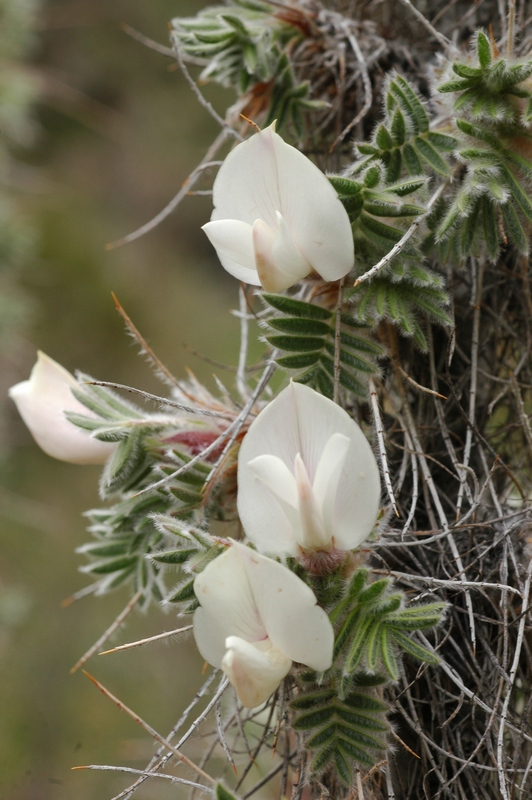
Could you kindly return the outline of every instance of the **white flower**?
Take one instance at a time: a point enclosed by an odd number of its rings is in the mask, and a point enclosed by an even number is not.
[[[202,227],[216,250],[223,267],[236,278],[249,284],[260,285],[267,291],[280,292],[295,284],[314,270],[327,281],[339,280],[354,267],[354,243],[348,215],[328,179],[306,156],[288,144],[276,133],[275,123],[235,147],[229,154],[220,168],[213,186],[213,210],[211,221]]]
[[[19,412],[35,440],[44,452],[57,459],[71,463],[86,464],[104,463],[116,448],[116,444],[105,443],[91,437],[89,433],[69,422],[63,411],[70,411],[90,416],[91,412],[72,395],[71,388],[80,386],[73,376],[58,363],[39,351],[38,359],[31,372],[30,379],[17,384],[9,389],[9,395],[15,402]]]
[[[210,563],[194,582],[195,593],[200,604],[194,615],[194,634],[200,654],[212,665],[223,669],[236,691],[240,702],[250,709],[266,701],[289,671],[293,661],[300,662],[319,672],[331,667],[334,636],[331,624],[324,610],[317,606],[315,594],[303,581],[281,564],[263,556],[235,541],[230,548]]]
[[[370,446],[359,426],[338,405],[304,385],[291,382],[258,416],[251,425],[240,448],[238,468],[238,511],[246,534],[260,551],[278,555],[295,556],[330,551],[334,548],[344,551],[358,547],[372,531],[378,513],[380,497],[380,480],[378,467]]]

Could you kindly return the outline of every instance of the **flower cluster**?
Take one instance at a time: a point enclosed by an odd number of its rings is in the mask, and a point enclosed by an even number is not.
[[[250,546],[235,541],[205,567],[194,579],[194,592],[199,603],[194,616],[194,634],[200,652],[209,663],[224,670],[243,705],[252,708],[268,700],[296,661],[320,672],[332,666],[334,637],[332,625],[311,588],[283,563],[275,559],[295,558],[309,574],[319,576],[339,569],[349,553],[372,533],[379,509],[380,491],[379,471],[370,446],[360,428],[340,406],[305,385],[292,382],[262,409],[243,437],[238,460],[238,514]],[[238,146],[228,155],[215,180],[213,218],[204,228],[226,270],[243,281],[274,291],[283,291],[314,271],[328,282],[346,276],[354,264],[353,241],[349,219],[332,186],[316,166],[277,135],[273,125]],[[41,353],[29,380],[14,386],[9,392],[37,443],[51,456],[74,463],[104,463],[117,450],[117,442],[103,442],[71,423],[68,415],[91,417],[91,412],[74,396],[78,381],[60,365]],[[189,448],[191,457],[205,444],[201,432],[179,431],[161,438],[162,444],[179,443]]]
[[[262,411],[250,427],[240,448],[238,475],[238,511],[246,535],[259,551],[278,556],[295,556],[311,572],[332,571],[345,560],[346,552],[360,545],[373,530],[379,508],[380,478],[374,455],[359,426],[339,406],[304,385],[291,383]],[[244,706],[252,707],[266,700],[289,671],[294,660],[319,671],[331,667],[334,637],[332,626],[310,588],[285,566],[236,542],[195,579],[195,592],[201,607],[195,611],[194,631],[199,650],[208,662],[223,669]]]

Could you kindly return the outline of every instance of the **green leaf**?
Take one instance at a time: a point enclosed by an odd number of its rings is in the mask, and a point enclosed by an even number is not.
[[[429,131],[426,135],[426,140],[438,150],[445,152],[453,152],[456,148],[458,143],[455,137],[445,134]]]
[[[132,538],[130,537],[111,540],[107,542],[99,540],[94,542],[87,543],[76,549],[76,552],[83,553],[92,557],[96,557],[105,558],[115,556],[122,556],[130,551]]]
[[[514,208],[513,203],[509,200],[507,203],[502,205],[501,209],[506,229],[508,235],[515,245],[522,253],[527,254],[528,252],[528,243],[526,235],[522,225]]]
[[[327,743],[335,736],[337,728],[336,724],[333,723],[322,728],[315,734],[306,741],[306,746],[310,749],[315,749]]]
[[[333,716],[335,712],[335,708],[333,704],[307,712],[297,717],[292,726],[295,730],[308,730],[321,725],[325,722],[328,722]]]
[[[374,374],[378,371],[374,364],[345,350],[340,350],[340,360],[341,364],[352,367],[361,372],[370,374]],[[335,345],[332,343],[325,345],[325,350],[331,354],[334,358],[335,352]]]
[[[268,304],[279,311],[292,316],[322,320],[330,320],[333,315],[333,312],[314,304],[294,299],[285,295],[273,294],[263,292],[261,296]]]
[[[377,667],[380,647],[380,624],[373,624],[370,629],[367,642],[366,653],[366,661],[368,670],[375,671]]]
[[[388,632],[385,626],[382,626],[380,632],[381,655],[384,666],[392,681],[397,681],[399,677],[399,671],[396,657],[393,649],[393,645],[389,642]]]
[[[322,394],[323,394],[327,397],[332,398],[334,393],[334,386],[333,382],[327,373],[319,366],[312,380],[315,380],[318,387]]]
[[[117,419],[145,418],[145,415],[140,408],[123,400],[113,391],[109,388],[92,384],[83,387],[83,382],[91,383],[92,378],[80,371],[77,376],[80,382],[79,393],[77,388],[72,389],[73,394],[85,405],[90,408],[92,404],[98,402],[101,408],[105,411],[107,416]]]
[[[490,66],[492,59],[491,45],[489,39],[483,31],[479,30],[477,33],[477,39],[476,43],[478,59],[481,67],[485,69]]]
[[[176,603],[191,600],[195,598],[194,585],[194,579],[188,581],[181,585],[179,589],[173,594],[167,598],[167,602]]]
[[[481,70],[478,68],[470,66],[461,62],[457,62],[452,65],[452,70],[458,75],[463,78],[479,78],[481,74]]]
[[[152,559],[158,563],[167,564],[183,564],[198,553],[197,548],[185,550],[185,549],[169,551],[156,552],[151,555]]]
[[[171,486],[170,490],[173,496],[186,506],[193,508],[197,506],[202,501],[202,494],[190,492],[183,489],[175,486]]]
[[[403,179],[397,183],[393,183],[387,187],[387,191],[392,192],[401,197],[408,195],[423,188],[427,182],[427,178],[423,176],[421,177],[415,177],[407,179]]]
[[[428,131],[429,123],[428,117],[423,105],[418,96],[407,81],[401,75],[396,75],[390,84],[389,90],[399,103],[403,111],[408,117],[415,133],[424,132]]]
[[[319,691],[302,695],[291,702],[292,707],[297,710],[304,710],[322,704],[327,703],[335,697],[335,693],[334,689],[326,689]]]
[[[361,616],[361,611],[357,606],[346,618],[340,630],[336,636],[334,648],[334,658],[341,652],[355,628]]]
[[[111,591],[120,586],[129,578],[133,575],[136,569],[136,563],[129,567],[116,573],[111,579],[105,579],[103,583],[104,587],[103,591],[107,592]]]
[[[81,571],[91,574],[100,575],[104,575],[117,572],[134,567],[136,567],[138,560],[137,554],[132,556],[126,556],[89,564],[81,567]]]
[[[304,369],[313,366],[319,362],[322,354],[320,350],[308,353],[303,353],[290,356],[281,356],[276,359],[276,363],[283,368],[290,370],[295,370]]]
[[[383,211],[379,213],[377,203],[373,208],[369,209],[367,202],[364,207],[368,212],[373,214],[376,216],[383,216],[401,218],[418,216],[426,210],[422,207],[411,204],[407,204],[405,203],[401,205],[383,207]]]
[[[366,172],[364,176],[364,185],[369,189],[375,188],[379,184],[381,176],[381,169],[377,166],[371,166]]]
[[[324,342],[323,339],[317,337],[278,335],[264,337],[275,348],[290,352],[305,353],[318,350],[323,347]]]
[[[493,263],[496,261],[499,253],[499,245],[498,224],[496,212],[494,206],[487,198],[483,198],[482,206],[483,208],[483,217],[482,217],[484,236],[489,257]]]
[[[337,714],[340,719],[353,727],[365,730],[372,730],[376,732],[384,732],[388,730],[388,725],[384,722],[370,715],[364,715],[339,706],[337,708]]]
[[[460,213],[455,204],[453,204],[443,219],[437,231],[436,240],[440,241],[450,234],[456,225],[460,217]]]
[[[329,180],[339,195],[346,195],[344,196],[357,195],[363,188],[363,184],[350,179],[338,176],[329,176]]]
[[[310,763],[310,770],[312,774],[318,774],[323,771],[334,754],[334,741],[333,743],[319,751]]]
[[[386,126],[382,124],[378,126],[375,136],[375,142],[380,150],[386,151],[387,150],[391,150],[394,146],[394,142]]]
[[[399,108],[396,108],[393,114],[391,125],[391,135],[396,145],[400,146],[404,144],[406,137],[406,128],[404,116]]]
[[[216,800],[239,800],[237,796],[227,790],[221,783],[216,783],[215,794]]]
[[[515,177],[513,173],[506,165],[502,165],[502,170],[507,184],[511,192],[513,201],[517,204],[529,221],[532,221],[532,202],[529,197]]]
[[[447,164],[432,145],[422,137],[416,137],[414,144],[415,149],[433,170],[437,173],[445,177],[449,174],[449,168]]]
[[[313,319],[297,317],[272,317],[268,319],[268,325],[273,328],[280,331],[291,334],[297,334],[305,336],[327,336],[330,332],[330,325],[322,321]]]
[[[528,101],[523,111],[522,116],[523,122],[525,126],[528,126],[532,120],[532,96]]]
[[[63,412],[68,420],[75,425],[85,430],[92,431],[98,430],[102,425],[102,420],[67,410]],[[123,434],[121,432],[118,439],[123,438]]]
[[[343,737],[339,737],[337,740],[341,751],[351,759],[356,762],[370,767],[374,765],[375,759],[369,754],[353,743],[353,741]],[[351,776],[351,772],[349,771],[347,779],[341,774],[341,776],[345,783],[349,785]],[[362,736],[357,740],[362,744]],[[347,765],[349,762],[345,761]]]
[[[390,729],[382,717],[388,707],[368,693],[353,692],[347,695],[344,700],[334,695],[328,694],[324,700],[327,704],[328,717],[313,727],[308,727],[308,714],[303,726],[300,721],[301,717],[297,717],[294,724],[295,730],[308,730],[312,732],[305,744],[308,749],[317,751],[310,766],[312,774],[319,773],[332,761],[338,769],[339,758],[343,777],[346,781],[351,773],[351,769],[354,764],[373,765],[376,759],[372,751],[380,752],[386,749],[386,742],[380,737]],[[303,698],[299,697],[292,706],[296,711]]]
[[[379,356],[384,355],[384,350],[379,345],[372,341],[361,337],[357,337],[344,331],[341,331],[340,338],[341,344],[345,347],[362,352]]]
[[[108,491],[115,491],[119,488],[123,488],[127,481],[139,468],[145,459],[145,452],[143,448],[141,439],[142,433],[140,429],[136,428],[131,431],[128,437],[120,442],[110,459],[106,464],[102,475],[101,486]]]
[[[386,180],[389,182],[393,182],[398,180],[401,174],[402,162],[402,156],[399,148],[395,148],[388,152],[389,157],[386,166]]]
[[[343,753],[339,748],[334,751],[334,761],[337,774],[346,786],[351,785],[352,777],[352,771],[348,761]]]
[[[410,143],[406,143],[403,148],[403,156],[408,173],[413,176],[419,176],[423,171],[421,162],[416,152]]]
[[[383,578],[372,583],[363,591],[362,591],[358,597],[358,604],[367,604],[372,603],[381,598],[388,587],[391,579]]]
[[[361,397],[366,397],[367,393],[367,389],[365,385],[358,381],[352,373],[341,367],[339,373],[339,381],[341,385],[349,391]],[[321,363],[322,367],[329,372],[330,375],[334,377],[334,365],[333,361],[322,355]]]
[[[378,155],[379,151],[376,147],[372,145],[367,143],[361,142],[362,143],[357,143],[356,147],[357,147],[358,151],[363,155],[373,156],[374,155]]]
[[[346,659],[345,669],[347,673],[352,673],[357,669],[363,658],[368,644],[372,626],[375,622],[370,618],[360,621],[355,631],[350,643]]]
[[[440,663],[439,657],[415,642],[408,636],[398,631],[394,631],[391,634],[394,642],[404,651],[418,660],[426,663],[436,665]]]
[[[360,230],[366,234],[369,238],[385,248],[392,246],[402,238],[403,231],[386,224],[369,215],[362,213],[359,224]]]
[[[466,80],[455,79],[443,83],[438,85],[437,89],[441,93],[446,93],[457,92],[466,89],[471,86],[471,80]]]

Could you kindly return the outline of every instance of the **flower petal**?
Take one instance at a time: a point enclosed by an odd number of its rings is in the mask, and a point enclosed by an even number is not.
[[[238,471],[238,511],[247,536],[261,551],[282,555],[295,555],[285,514],[278,503],[273,503],[271,492],[257,480],[247,464],[259,456],[266,454],[277,456],[292,470],[297,453],[301,455],[309,477],[313,485],[318,471],[318,466],[330,439],[337,432],[351,440],[338,483],[332,515],[327,501],[327,516],[334,529],[335,546],[349,551],[365,540],[373,528],[378,512],[380,497],[380,480],[378,467],[370,446],[359,426],[336,404],[304,385],[292,382],[259,415],[249,428],[240,449]],[[328,494],[324,487],[324,479],[318,475],[317,488],[325,504]]]
[[[9,388],[9,395],[15,402],[21,416],[36,442],[45,453],[59,460],[80,464],[103,464],[116,449],[115,444],[101,442],[66,419],[64,412],[71,411],[89,416],[93,416],[89,410],[73,396],[71,389],[80,386],[72,374],[39,350],[37,361],[33,368],[29,379]]]
[[[248,224],[236,219],[222,219],[206,223],[202,228],[215,248],[223,267],[232,275],[238,279],[253,285],[260,285],[260,279],[257,272],[252,236],[252,227]]]
[[[354,243],[349,217],[336,192],[323,172],[296,148],[289,146],[278,134],[271,132],[277,170],[278,188],[281,204],[278,208],[286,221],[295,245],[321,277],[329,281],[336,280],[347,274],[354,267]]]
[[[278,214],[283,218],[290,244],[287,248],[287,238],[283,230],[275,248],[280,252],[271,252],[264,230],[257,234],[258,240],[255,247],[264,275],[272,272],[272,263],[278,271],[273,279],[263,278],[262,285],[269,291],[280,291],[295,283],[314,269],[326,280],[336,280],[347,274],[354,266],[354,245],[349,217],[327,177],[306,156],[288,144],[276,132],[273,124],[235,147],[228,155],[220,168],[213,185],[213,210],[211,221],[238,220],[251,226],[260,219],[272,230],[280,229]],[[225,256],[228,265],[221,258],[224,268],[244,281],[247,276],[236,275],[235,266],[242,262]],[[288,275],[293,275],[292,283],[286,283]]]
[[[256,267],[261,284],[266,291],[275,292],[281,292],[293,285],[311,272],[312,268],[304,256],[295,246],[286,222],[280,213],[276,211],[277,228],[272,228],[260,219],[256,220],[253,225],[253,243]]]
[[[292,548],[293,554],[298,555],[298,546],[301,542],[302,536],[299,508],[298,494],[295,477],[280,458],[270,455],[259,456],[247,464],[249,468],[260,482],[271,492],[271,504],[277,503],[284,513],[284,525],[276,530],[277,538],[286,537],[281,543]],[[271,545],[270,539],[267,545]]]
[[[219,170],[213,185],[213,212],[211,220],[236,219],[251,225],[258,219],[262,219],[269,227],[277,227],[275,211],[282,211],[279,190],[278,171],[273,139],[276,135],[271,126],[236,146],[227,156]]]
[[[236,636],[230,636],[226,640],[227,651],[222,660],[221,666],[233,686],[242,705],[249,708],[253,708],[265,702],[277,688],[290,669],[293,662],[273,646],[264,651]]]
[[[325,446],[317,466],[313,486],[314,495],[326,527],[331,536],[334,535],[333,522],[339,484],[351,440],[341,433],[335,433],[330,438]]]
[[[294,468],[299,502],[300,530],[298,541],[304,552],[313,552],[319,550],[330,550],[332,546],[332,532],[328,531],[325,527],[321,512],[319,508],[303,461],[299,453],[295,457]]]
[[[257,457],[248,463],[248,466],[259,480],[280,500],[297,510],[298,496],[295,477],[286,464],[279,457],[271,455],[263,455]]]
[[[234,543],[233,548],[237,549],[247,572],[249,582],[259,614],[272,645],[291,660],[303,663],[315,670],[324,670],[331,666],[334,637],[333,629],[325,611],[316,605],[317,601],[310,587],[284,566],[238,543]]]
[[[215,666],[220,667],[225,651],[225,639],[232,635],[238,636],[250,642],[263,640],[267,636],[264,625],[261,620],[249,582],[248,574],[234,545],[209,564],[195,579],[194,588],[197,598],[201,605],[194,613],[194,634],[199,651],[206,661]]]

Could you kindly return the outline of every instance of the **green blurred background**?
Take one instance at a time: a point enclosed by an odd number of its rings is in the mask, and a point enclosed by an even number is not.
[[[8,386],[28,377],[38,347],[72,371],[79,368],[97,377],[162,392],[125,331],[111,300],[112,290],[164,362],[179,376],[187,363],[203,380],[211,381],[212,367],[186,351],[185,344],[221,362],[236,362],[239,326],[228,311],[237,304],[238,285],[224,273],[199,226],[210,217],[210,198],[192,196],[154,232],[122,248],[106,251],[104,247],[149,220],[171,199],[217,133],[216,125],[196,100],[173,62],[129,37],[120,27],[123,22],[166,45],[170,18],[189,15],[206,3],[190,0],[71,0],[38,3],[34,0],[0,0],[0,43],[3,56],[0,101],[8,120],[17,117],[17,90],[33,99],[29,115],[22,112],[20,130],[7,131],[9,148],[2,154],[4,228],[0,226],[2,269],[0,408],[2,412],[0,475],[0,799],[6,800],[77,800],[109,798],[130,783],[127,776],[92,771],[71,772],[73,765],[103,763],[143,768],[155,749],[148,736],[78,673],[69,676],[69,669],[115,618],[129,598],[124,590],[103,598],[85,598],[64,609],[60,602],[90,582],[77,570],[84,560],[73,551],[87,539],[81,512],[98,504],[98,469],[57,463],[38,451],[5,393]],[[193,641],[171,641],[100,658],[94,656],[86,668],[162,733],[166,733],[203,679]],[[125,629],[112,640],[117,644],[178,627],[175,615],[153,608],[147,615],[131,614]],[[4,40],[15,13],[27,11],[36,5],[31,35],[11,51]],[[152,780],[138,798],[184,797],[174,788]],[[208,94],[220,110],[234,99],[217,90]],[[17,230],[16,246],[9,238]]]

